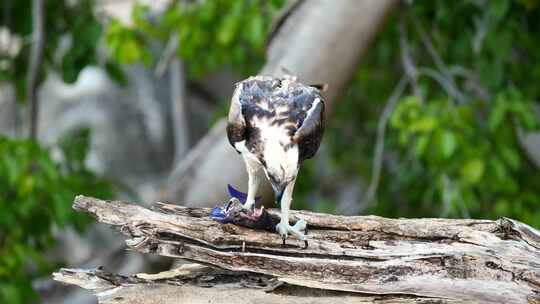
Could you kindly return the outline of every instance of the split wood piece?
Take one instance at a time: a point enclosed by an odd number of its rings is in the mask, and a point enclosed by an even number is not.
[[[92,292],[96,295],[100,304],[176,304],[180,302],[196,304],[200,303],[227,304],[249,304],[253,303],[264,304],[276,303],[317,304],[339,303],[346,304],[416,304],[441,303],[455,304],[464,302],[454,300],[425,298],[403,295],[387,295],[377,296],[346,292],[316,289],[286,284],[278,281],[270,276],[257,274],[226,271],[196,264],[188,264],[176,269],[156,274],[138,274],[131,276],[123,276],[111,274],[99,269],[90,270],[62,269],[58,272],[53,274],[56,281],[79,286]]]

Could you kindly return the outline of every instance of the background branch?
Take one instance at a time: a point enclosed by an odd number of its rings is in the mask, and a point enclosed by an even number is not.
[[[187,110],[186,78],[186,72],[183,61],[179,59],[173,59],[170,63],[169,71],[170,73],[171,98],[172,104],[172,110],[173,132],[175,143],[175,155],[173,165],[177,164],[185,155],[187,153],[189,146],[189,132],[187,120],[188,115]]]
[[[39,73],[43,59],[44,47],[45,47],[44,14],[43,0],[33,0],[32,5],[33,26],[32,37],[32,43],[29,60],[29,67],[27,85],[27,104],[29,108],[30,124],[29,137],[33,139],[37,139],[37,135],[39,108],[39,102],[37,92],[39,81]]]
[[[381,174],[383,161],[386,126],[397,103],[402,96],[409,79],[403,76],[389,98],[378,121],[377,130],[376,142],[374,150],[374,155],[371,179],[370,183],[366,192],[365,201],[368,207],[372,204],[375,198]]]
[[[409,79],[414,95],[418,98],[420,102],[424,101],[418,82],[419,75],[418,70],[410,53],[410,47],[408,39],[408,35],[406,26],[404,13],[402,13],[400,17],[399,24],[399,33],[401,62],[405,73]]]
[[[422,73],[432,77],[438,81],[451,95],[454,98],[461,104],[465,104],[465,98],[462,93],[458,90],[453,77],[448,68],[434,46],[429,36],[420,23],[416,18],[411,18],[416,30],[420,37],[430,56],[431,57],[440,73],[437,73],[428,68],[422,69],[425,71],[420,73]]]

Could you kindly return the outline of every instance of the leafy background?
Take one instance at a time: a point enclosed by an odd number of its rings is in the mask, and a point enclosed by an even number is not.
[[[527,132],[538,130],[538,109],[540,66],[538,31],[540,27],[540,2],[533,0],[409,1],[393,14],[357,72],[354,80],[339,102],[325,136],[325,150],[337,183],[358,177],[371,182],[372,193],[364,197],[362,212],[386,216],[495,218],[506,215],[540,228],[540,178],[538,169],[524,149],[521,139]],[[215,71],[230,68],[243,76],[254,75],[264,62],[264,43],[273,20],[286,1],[282,0],[224,1],[177,1],[159,17],[152,16],[144,5],[135,5],[130,26],[116,20],[98,21],[91,0],[77,1],[46,1],[47,44],[41,79],[51,70],[59,71],[66,82],[73,82],[84,66],[101,65],[120,84],[126,83],[121,67],[140,62],[152,68],[160,61],[151,52],[157,43],[161,45],[178,44],[175,55],[186,61],[189,79],[197,80]],[[52,230],[70,225],[83,230],[88,219],[72,212],[70,206],[75,194],[86,194],[106,198],[114,196],[114,185],[84,168],[84,161],[88,145],[88,130],[61,141],[56,148],[62,157],[52,158],[52,149],[24,139],[0,137],[0,303],[27,303],[38,299],[31,286],[32,280],[49,272],[62,262],[45,259],[43,254],[55,244]],[[18,101],[24,100],[31,17],[30,0],[21,0],[4,9],[3,25],[23,39],[21,50],[15,58],[0,54],[0,81],[11,83],[17,88]],[[313,196],[314,185],[320,184],[317,161],[310,161],[301,171],[295,193],[297,207],[332,212],[335,184],[320,185],[319,196]],[[98,45],[104,44],[109,55],[107,60],[100,62],[97,56]],[[217,115],[225,113],[228,100],[223,100]],[[69,37],[70,44],[61,46],[61,37]],[[372,180],[373,172],[380,172],[380,180]]]

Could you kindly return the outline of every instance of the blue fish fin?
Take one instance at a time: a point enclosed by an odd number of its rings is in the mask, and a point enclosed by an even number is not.
[[[245,203],[247,199],[247,194],[240,191],[234,188],[232,185],[228,184],[228,191],[230,196],[233,197],[237,198],[242,204],[246,204]]]

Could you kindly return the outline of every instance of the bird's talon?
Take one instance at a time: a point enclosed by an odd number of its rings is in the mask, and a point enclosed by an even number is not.
[[[276,225],[276,232],[281,236],[283,243],[283,248],[285,245],[285,240],[289,234],[293,235],[299,240],[304,242],[304,246],[303,249],[307,248],[308,242],[306,238],[307,230],[307,223],[303,220],[299,220],[293,227],[285,223],[287,222],[281,222]]]

